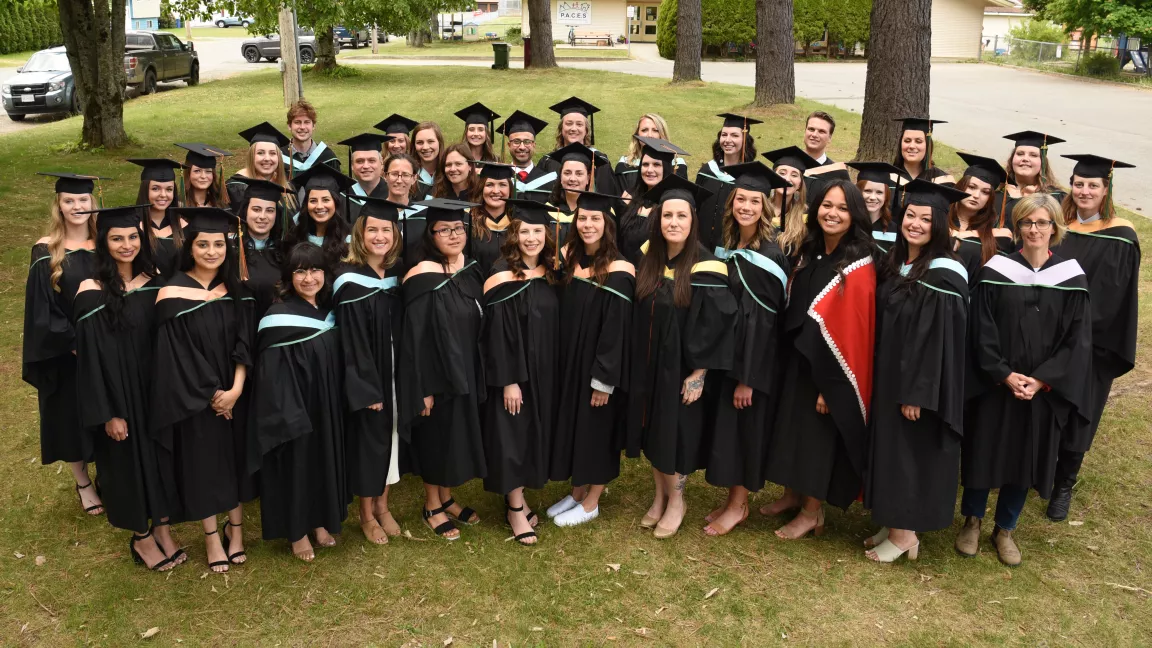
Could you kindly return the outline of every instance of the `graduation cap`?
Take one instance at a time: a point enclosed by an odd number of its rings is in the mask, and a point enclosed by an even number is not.
[[[655,186],[643,194],[643,199],[647,202],[654,204],[673,199],[679,199],[684,200],[694,207],[714,193],[677,175],[673,174],[665,177]]]
[[[278,203],[283,193],[289,191],[277,183],[265,180],[239,176],[234,179],[247,185],[244,196],[245,200],[254,198],[271,202]]]
[[[847,166],[855,169],[859,172],[857,178],[865,181],[881,183],[889,186],[893,185],[892,174],[899,176],[901,172],[898,168],[891,164],[886,162],[847,162]]]
[[[395,113],[374,125],[375,128],[389,134],[410,134],[413,129],[418,125],[419,122]]]
[[[689,153],[679,147],[664,139],[647,137],[635,135],[633,137],[642,144],[642,154],[663,161],[672,162],[677,155],[689,155]]]
[[[523,199],[510,199],[506,202],[513,208],[511,218],[522,222],[526,224],[546,226],[552,224],[554,219],[552,218],[547,205],[533,200]]]
[[[724,119],[723,128],[740,128],[746,133],[751,126],[764,123],[763,121],[745,116],[731,113],[721,113],[716,116]]]
[[[466,125],[484,124],[487,128],[489,136],[494,132],[493,124],[495,119],[501,116],[481,103],[477,102],[456,112],[455,115],[459,118],[464,121]]]
[[[760,192],[767,196],[775,189],[788,189],[792,184],[759,161],[752,162],[726,166],[723,171],[734,177],[734,187],[742,189]]]
[[[1043,151],[1049,145],[1064,143],[1066,140],[1047,134],[1034,131],[1023,131],[1016,133],[1004,136],[1004,138],[1015,142],[1015,146],[1030,146],[1039,148]]]
[[[280,149],[289,144],[291,140],[272,125],[266,121],[255,126],[240,132],[239,135],[252,145],[261,142],[266,142],[276,144]]]
[[[185,165],[208,169],[215,169],[218,163],[219,159],[223,157],[232,156],[232,153],[222,149],[201,143],[176,143],[175,146],[182,148],[186,150]]]
[[[92,194],[97,180],[107,179],[98,176],[51,172],[36,172],[39,175],[57,178],[54,189],[56,193],[85,194]]]
[[[353,152],[366,151],[373,151],[381,154],[384,143],[395,139],[390,135],[381,135],[373,133],[362,133],[351,137],[337,143],[348,147],[348,162],[350,170],[352,166],[351,160]]]
[[[963,175],[977,178],[989,184],[995,189],[1001,187],[1007,179],[1007,173],[997,160],[991,158],[962,152],[958,152],[959,156],[968,166]]]
[[[943,124],[948,122],[940,120],[933,120],[928,118],[916,117],[903,117],[892,120],[902,122],[902,126],[901,131],[924,131],[927,137],[931,137],[934,124]]]
[[[143,215],[150,204],[103,208],[80,213],[95,214],[98,236],[103,237],[112,228],[135,228],[140,229],[142,225]]]
[[[550,155],[551,158],[563,165],[564,162],[575,161],[582,163],[585,167],[591,169],[595,155],[593,150],[579,142],[575,142],[555,150]]]
[[[398,222],[401,212],[409,208],[408,206],[393,202],[386,199],[370,196],[358,198],[363,202],[358,218],[370,217],[388,221],[394,223]]]
[[[227,235],[234,230],[237,235],[239,259],[239,273],[241,279],[247,281],[248,276],[241,221],[237,216],[228,210],[216,207],[181,207],[173,208],[173,212],[179,217],[184,219],[187,223],[184,229],[186,240],[192,240],[198,233],[219,234]]]
[[[500,126],[495,129],[495,132],[502,134],[506,137],[510,137],[512,133],[527,132],[537,135],[548,126],[548,123],[535,117],[516,109]]]
[[[426,208],[424,213],[429,228],[434,222],[447,221],[467,221],[470,209],[479,205],[477,203],[441,198],[433,198],[413,203],[414,206],[422,206]]]
[[[480,177],[485,179],[504,180],[510,180],[516,175],[517,167],[509,164],[482,161],[478,161],[474,164],[480,168]]]
[[[927,206],[946,213],[952,203],[956,203],[969,197],[968,193],[960,191],[946,185],[925,180],[916,179],[904,186],[903,195],[903,205],[910,205]]]
[[[580,209],[603,212],[606,215],[611,214],[619,198],[615,196],[611,195],[587,191],[580,191],[577,201],[577,208]]]
[[[326,189],[334,194],[347,191],[356,181],[332,167],[325,164],[315,164],[308,169],[295,175],[291,181],[296,187],[304,189],[305,193],[313,189]]]
[[[185,167],[178,162],[165,158],[132,158],[126,160],[143,168],[140,177],[141,181],[171,182],[175,181],[175,169],[181,169]]]
[[[787,166],[795,168],[803,172],[807,170],[821,166],[819,162],[810,156],[802,149],[794,145],[778,149],[762,154],[763,157],[773,162],[773,171],[782,166]]]
[[[1062,157],[1073,160],[1077,162],[1072,175],[1084,178],[1101,178],[1111,180],[1113,169],[1136,168],[1131,164],[1114,160],[1091,154],[1078,154],[1076,155],[1062,155]]]
[[[594,114],[601,111],[599,108],[575,96],[573,96],[549,107],[553,111],[559,114],[562,120],[565,115],[573,113],[579,114],[589,119],[589,128],[590,144],[595,145]]]

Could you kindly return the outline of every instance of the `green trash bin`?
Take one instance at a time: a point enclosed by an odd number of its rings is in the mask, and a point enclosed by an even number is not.
[[[495,60],[492,69],[504,70],[509,69],[510,44],[502,42],[497,42],[492,44]]]

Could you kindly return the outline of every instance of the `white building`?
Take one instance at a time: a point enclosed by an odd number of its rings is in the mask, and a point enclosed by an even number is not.
[[[983,27],[983,33],[986,39],[998,39],[1002,41],[1008,36],[1011,29],[1016,26],[1033,18],[1035,13],[1022,7],[1006,7],[990,6],[985,9]]]
[[[1014,8],[1018,4],[1012,0],[933,0],[932,11],[932,34],[931,55],[933,59],[950,59],[957,60],[978,58],[981,52],[985,12],[987,7]]]

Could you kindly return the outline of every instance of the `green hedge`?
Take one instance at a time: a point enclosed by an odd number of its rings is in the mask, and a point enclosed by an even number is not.
[[[31,0],[21,3],[6,3],[0,10],[0,54],[5,54],[39,50],[63,44],[60,31],[57,5],[55,0]]]

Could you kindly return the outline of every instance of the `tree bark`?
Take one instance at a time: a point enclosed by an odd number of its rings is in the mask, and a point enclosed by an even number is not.
[[[793,33],[793,0],[756,0],[757,41],[755,77],[755,106],[765,106],[775,104],[792,104],[795,100],[794,46]]]
[[[894,119],[910,116],[929,116],[931,49],[931,0],[875,0],[872,8],[865,95],[860,139],[856,159],[864,161],[889,161],[894,158],[900,126]]]
[[[532,68],[553,68],[557,67],[554,51],[554,46],[552,34],[551,7],[551,0],[527,0],[529,15],[530,56]]]
[[[701,80],[702,28],[702,0],[680,0],[678,4],[676,37],[677,41],[672,80],[674,83],[696,81]]]
[[[327,27],[319,28],[315,30],[316,58],[312,70],[315,72],[324,72],[333,70],[337,68],[336,53],[334,43],[334,31],[332,25]]]
[[[282,85],[285,107],[289,107],[301,98],[302,90],[300,82],[298,35],[296,28],[296,22],[292,8],[285,5],[278,12],[278,24],[281,37]]]
[[[126,78],[124,72],[126,0],[60,0],[58,5],[60,26],[84,118],[81,135],[81,145],[86,148],[102,147],[106,149],[121,148],[129,143],[123,120],[123,102]]]

